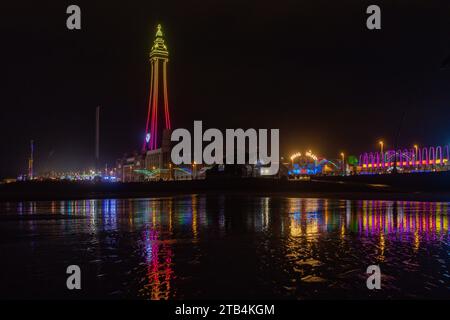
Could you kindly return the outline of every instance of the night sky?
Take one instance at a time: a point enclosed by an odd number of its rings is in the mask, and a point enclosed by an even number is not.
[[[441,70],[441,64],[450,53],[450,0],[330,1],[317,0],[267,1],[222,0],[206,1],[125,1],[121,4],[111,1],[31,1],[2,2],[1,16],[0,177],[14,177],[26,171],[30,139],[35,139],[35,167],[38,172],[47,170],[84,169],[94,164],[95,107],[101,105],[101,160],[112,165],[116,159],[141,147],[145,128],[150,70],[148,57],[158,23],[162,24],[170,55],[169,70],[169,99],[172,121],[175,127],[191,128],[194,120],[203,120],[205,127],[230,128],[280,128],[281,155],[311,148],[317,154],[336,159],[341,151],[354,155],[377,148],[377,142],[381,137],[389,148],[405,113],[398,143],[406,146],[450,143],[450,70]],[[66,7],[71,4],[80,5],[82,13],[82,31],[71,31],[66,28]],[[382,30],[369,31],[366,27],[366,7],[371,4],[380,5],[382,12]]]

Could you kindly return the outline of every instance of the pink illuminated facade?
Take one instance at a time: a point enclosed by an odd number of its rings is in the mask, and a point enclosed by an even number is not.
[[[395,160],[397,168],[409,171],[420,170],[447,169],[449,158],[449,145],[443,145],[445,146],[415,147],[408,149],[388,150],[382,153],[378,152],[362,153],[359,158],[359,169],[362,171],[386,171],[394,166]]]

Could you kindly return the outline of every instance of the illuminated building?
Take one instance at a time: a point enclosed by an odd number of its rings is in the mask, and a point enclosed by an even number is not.
[[[145,153],[145,170],[137,173],[144,174],[145,180],[168,180],[172,179],[171,169],[172,169],[170,152],[171,152],[170,130],[164,130],[163,134],[161,147],[156,149],[148,150]]]
[[[151,68],[150,85],[150,90],[144,142],[142,151],[158,149],[161,145],[162,141],[163,131],[171,131],[171,125],[168,101],[167,76],[168,51],[164,40],[161,25],[158,25],[155,39],[150,54],[150,64]]]
[[[130,156],[125,156],[117,161],[116,167],[117,173],[117,177],[123,182],[134,182],[143,181],[145,178],[141,175],[136,173],[140,170],[145,170],[145,158],[144,154],[135,153],[134,155]]]
[[[138,182],[154,180],[171,180],[176,179],[175,173],[181,169],[172,166],[171,162],[170,153],[171,149],[170,132],[164,130],[161,148],[138,153],[137,152],[130,156],[125,156],[122,158],[117,160],[116,167],[117,177],[123,182]]]
[[[449,145],[439,146],[424,147],[420,148],[416,146],[409,148],[394,150],[389,150],[382,152],[366,152],[360,155],[358,169],[359,171],[368,173],[373,172],[387,172],[393,170],[394,164],[401,171],[409,172],[424,171],[448,170],[449,152]]]

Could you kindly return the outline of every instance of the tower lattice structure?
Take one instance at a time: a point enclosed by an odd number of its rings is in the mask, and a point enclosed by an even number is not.
[[[150,85],[150,92],[148,104],[148,110],[146,124],[145,137],[143,147],[143,151],[150,150],[154,150],[160,148],[163,134],[164,131],[171,130],[171,124],[168,99],[167,80],[167,68],[169,52],[168,51],[164,39],[161,25],[158,25],[154,43],[150,52],[150,64],[151,68]]]

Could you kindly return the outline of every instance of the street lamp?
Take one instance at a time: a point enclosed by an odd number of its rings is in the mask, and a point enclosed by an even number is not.
[[[414,163],[415,167],[417,165],[418,153],[418,146],[416,143],[414,146],[415,152],[414,159]]]
[[[381,158],[381,162],[384,166],[384,153],[383,146],[384,148],[384,143],[381,139],[379,142],[380,146],[380,151],[382,159]]]

